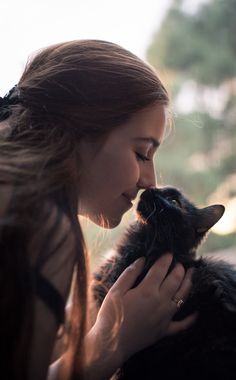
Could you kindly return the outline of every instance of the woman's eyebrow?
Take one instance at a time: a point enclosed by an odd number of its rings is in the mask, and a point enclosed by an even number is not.
[[[142,141],[147,143],[151,143],[152,144],[154,148],[158,148],[160,144],[160,142],[152,137],[139,137],[134,139],[137,141]]]

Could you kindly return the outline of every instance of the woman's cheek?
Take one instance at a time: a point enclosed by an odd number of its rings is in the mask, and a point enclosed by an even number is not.
[[[131,187],[137,184],[140,178],[140,166],[137,160],[133,160],[131,166],[130,164],[129,169],[128,167],[129,173],[127,173],[128,177],[130,180]]]

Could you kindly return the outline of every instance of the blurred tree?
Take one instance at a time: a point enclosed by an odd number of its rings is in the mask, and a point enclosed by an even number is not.
[[[236,17],[236,0],[213,0],[208,3],[201,6],[197,13],[193,14],[185,13],[182,7],[182,1],[175,1],[162,25],[161,30],[157,32],[153,42],[148,51],[148,57],[150,62],[159,68],[164,66],[175,71],[177,70],[186,76],[194,79],[199,83],[216,86],[235,77],[236,69],[236,25],[235,21]]]
[[[203,4],[193,13],[187,12],[185,8],[186,1],[176,0],[172,5],[161,27],[155,35],[147,53],[147,60],[170,79],[168,85],[173,98],[174,118],[174,126],[173,130],[162,146],[157,165],[160,171],[157,176],[162,184],[169,183],[174,184],[182,188],[197,202],[206,204],[207,198],[211,197],[220,185],[236,172],[236,49],[236,0],[212,0]],[[206,249],[210,250],[236,244],[236,236],[232,234],[223,238],[212,236],[208,239]],[[192,104],[191,110],[187,111],[191,100]]]

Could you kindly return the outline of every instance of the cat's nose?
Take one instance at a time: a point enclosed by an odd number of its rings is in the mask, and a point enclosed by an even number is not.
[[[140,197],[141,200],[146,201],[151,198],[153,199],[158,196],[158,189],[154,186],[152,186],[150,187],[143,192]]]

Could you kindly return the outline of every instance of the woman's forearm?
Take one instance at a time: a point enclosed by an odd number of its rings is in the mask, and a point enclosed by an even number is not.
[[[47,380],[58,380],[60,379],[60,375],[63,364],[63,356],[56,361],[50,365],[47,376]]]
[[[123,362],[121,353],[115,345],[115,342],[112,341],[111,337],[101,337],[99,332],[97,332],[97,328],[96,323],[85,338],[85,359],[84,376],[86,380],[106,380],[110,378],[122,364]]]
[[[88,334],[85,338],[84,345],[85,343],[85,350],[87,354],[85,356],[85,361],[83,371],[85,380],[108,380],[116,371],[122,364],[122,360],[119,359],[119,355],[118,351],[112,349],[108,343],[109,348],[104,346],[106,345],[101,345],[100,339],[98,337],[96,331],[96,327],[94,327]],[[47,376],[47,380],[59,380],[61,372],[63,368],[63,355],[59,359],[50,365]]]

